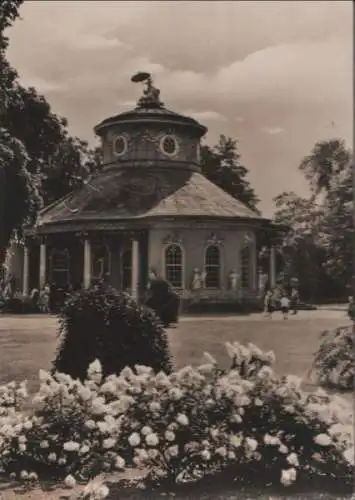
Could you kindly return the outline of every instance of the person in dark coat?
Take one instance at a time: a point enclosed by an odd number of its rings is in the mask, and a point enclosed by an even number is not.
[[[173,289],[170,283],[166,280],[158,276],[154,271],[150,271],[149,278],[149,295],[145,305],[153,310],[161,320],[164,326],[166,327],[170,326],[170,324],[178,322],[178,318],[180,305],[180,298],[176,292]]]

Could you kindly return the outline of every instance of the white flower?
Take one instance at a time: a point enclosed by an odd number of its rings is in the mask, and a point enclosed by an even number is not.
[[[176,418],[176,420],[180,425],[185,426],[189,425],[189,420],[187,416],[185,414],[179,413]]]
[[[154,401],[149,404],[149,410],[152,412],[157,412],[161,410],[161,406],[159,402],[155,401]]]
[[[151,433],[145,437],[145,440],[148,446],[153,446],[153,447],[158,445],[159,441],[158,437],[155,433]]]
[[[125,467],[125,461],[122,457],[118,455],[115,460],[115,465],[116,469],[121,470],[123,470]]]
[[[63,448],[66,452],[67,451],[71,452],[78,451],[80,447],[79,443],[72,441],[71,441],[64,443]]]
[[[241,423],[242,421],[242,419],[240,415],[236,414],[232,414],[230,418],[230,421],[233,423]]]
[[[223,447],[220,447],[215,450],[216,454],[220,455],[223,459],[224,458],[227,456],[227,450],[225,446],[221,446]]]
[[[32,427],[33,425],[31,420],[26,420],[28,421],[25,421],[23,425],[24,429],[28,430],[32,429]]]
[[[201,453],[201,457],[205,460],[207,461],[210,460],[211,456],[211,453],[207,450],[203,450]]]
[[[101,482],[103,481],[98,478],[96,478],[88,483],[84,489],[83,492],[83,498],[90,500],[103,500],[108,496],[109,492],[109,488]]]
[[[100,373],[102,373],[102,367],[100,361],[97,359],[91,363],[88,368],[87,373],[90,379],[90,375]]]
[[[229,441],[232,447],[237,448],[241,446],[242,440],[240,436],[236,435],[232,435],[231,437],[230,435]]]
[[[217,362],[215,358],[209,353],[208,352],[204,352],[204,356],[208,362],[209,363],[215,365],[217,364]]]
[[[151,427],[147,426],[145,426],[141,429],[141,433],[143,436],[147,436],[147,435],[152,433],[152,431]]]
[[[85,422],[84,426],[91,430],[95,429],[96,425],[95,421],[90,419],[86,421]]]
[[[30,472],[28,476],[28,479],[31,481],[36,481],[38,480],[38,476],[36,472]]]
[[[280,482],[285,486],[289,486],[296,480],[297,474],[296,469],[292,468],[291,468],[287,470],[283,470],[282,469]]]
[[[217,438],[219,434],[219,430],[214,428],[211,428],[210,431],[210,433],[213,438]]]
[[[171,382],[168,377],[164,372],[160,372],[156,375],[155,380],[157,387],[169,387],[171,386]]]
[[[263,406],[263,401],[259,398],[255,398],[254,401],[255,406],[259,407]]]
[[[245,440],[247,448],[248,448],[252,451],[254,451],[256,450],[258,446],[258,442],[254,439],[250,438],[246,438],[246,440]]]
[[[21,452],[25,452],[27,449],[27,445],[23,443],[19,444],[19,451]]]
[[[169,396],[172,400],[177,401],[181,399],[182,397],[182,391],[178,388],[171,388],[169,392]]]
[[[58,461],[58,464],[60,465],[64,465],[68,462],[67,461],[65,457],[61,457]]]
[[[281,444],[279,448],[278,449],[279,452],[283,454],[289,453],[288,452],[289,450],[288,449],[285,445]]]
[[[70,488],[74,488],[76,486],[76,482],[75,478],[71,475],[67,475],[65,479],[64,478],[64,483],[66,487]]]
[[[26,470],[22,470],[20,473],[20,478],[23,480],[27,480],[29,475],[27,471]]]
[[[318,434],[318,435],[314,437],[314,442],[319,445],[322,446],[328,446],[332,444],[332,441],[329,435],[324,433],[322,434]]]
[[[272,365],[274,364],[276,359],[275,355],[273,351],[269,351],[264,353],[264,357],[265,361],[266,361]]]
[[[258,374],[258,378],[263,380],[266,379],[270,379],[273,375],[274,373],[271,367],[267,366],[264,366],[259,370]]]
[[[278,437],[269,435],[270,434],[265,434],[264,439],[264,443],[267,445],[280,445],[280,440]]]
[[[234,451],[229,451],[227,457],[228,455],[228,459],[233,460],[236,458],[236,455]]]
[[[158,457],[159,453],[158,450],[153,448],[154,449],[149,449],[148,452],[148,458],[152,460],[154,460]]]
[[[167,450],[169,456],[174,458],[178,456],[179,452],[179,449],[177,445],[172,445],[174,446],[170,446]]]
[[[174,432],[173,432],[169,430],[168,429],[165,433],[165,439],[170,442],[174,441],[175,440],[175,436]]]
[[[299,466],[299,462],[296,453],[290,453],[292,454],[288,455],[286,459],[289,464],[294,466],[297,467]]]
[[[141,441],[141,439],[138,433],[136,432],[135,432],[131,434],[128,439],[129,444],[133,447],[135,447],[139,445]]]
[[[45,449],[49,448],[49,442],[46,440],[44,440],[40,442],[40,448]]]
[[[84,401],[87,401],[91,398],[92,394],[92,393],[89,388],[82,386],[81,386],[78,391],[78,394],[80,398]]]
[[[80,455],[84,455],[88,453],[90,449],[88,445],[84,445],[80,448],[79,453]]]
[[[109,425],[106,423],[108,422],[100,421],[96,423],[99,430],[102,434],[107,434],[109,431]]]
[[[56,453],[53,452],[49,454],[48,457],[48,461],[53,463],[57,461],[57,457]]]
[[[354,466],[354,462],[355,462],[354,458],[355,452],[354,446],[352,446],[344,451],[343,454],[343,455],[345,459],[350,465]]]
[[[292,405],[286,405],[284,408],[285,412],[292,414],[296,413],[295,412],[295,407]]]
[[[23,444],[27,442],[27,437],[24,435],[20,435],[18,438],[18,442]]]
[[[108,438],[104,440],[102,444],[104,449],[109,449],[113,448],[116,444],[116,439],[112,438]]]

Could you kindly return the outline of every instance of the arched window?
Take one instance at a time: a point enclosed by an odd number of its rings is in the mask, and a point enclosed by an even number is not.
[[[101,245],[103,246],[93,247],[92,264],[92,278],[97,279],[104,279],[110,272],[110,253],[106,245]]]
[[[127,290],[131,289],[131,284],[132,284],[131,280],[132,276],[132,251],[131,247],[129,248],[125,248],[122,250],[121,257],[121,272],[122,288],[123,290]]]
[[[220,256],[220,252],[219,248],[215,245],[211,245],[206,248],[205,257],[205,265],[204,267],[206,275],[205,284],[206,288],[220,288],[220,273],[221,267]]]
[[[69,253],[67,249],[57,249],[53,248],[51,252],[50,259],[50,264],[51,268],[50,270],[51,282],[56,284],[58,286],[63,286],[68,285],[70,280],[69,276],[70,262]]]
[[[249,288],[251,284],[251,247],[248,245],[246,245],[242,248],[241,253],[241,282],[242,288]]]
[[[182,248],[177,244],[171,244],[165,248],[165,277],[170,283],[174,288],[183,288],[183,270],[184,272],[183,253]]]

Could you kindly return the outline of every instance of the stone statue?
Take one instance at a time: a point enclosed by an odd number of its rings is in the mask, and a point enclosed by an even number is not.
[[[239,285],[239,275],[236,270],[237,269],[232,269],[229,276],[230,288],[232,290],[237,290]]]
[[[200,272],[198,268],[195,268],[193,272],[192,284],[191,287],[193,290],[197,290],[201,289],[202,285],[201,280],[201,276]]]
[[[138,101],[138,107],[162,107],[163,103],[160,100],[160,90],[153,85],[152,76],[149,74],[151,73],[141,72],[136,73],[131,79],[131,81],[136,82],[142,82],[144,87],[143,91],[143,95]]]
[[[200,276],[201,288],[205,288],[206,286],[206,282],[207,274],[205,270],[201,272]]]
[[[268,279],[268,275],[269,274],[260,272],[259,277],[259,284],[258,282],[259,287],[259,291],[262,293],[264,292]]]

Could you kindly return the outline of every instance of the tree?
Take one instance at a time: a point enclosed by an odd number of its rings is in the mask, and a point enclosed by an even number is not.
[[[256,212],[256,206],[259,200],[256,195],[247,178],[248,172],[247,168],[240,163],[240,156],[237,145],[237,141],[229,137],[221,135],[218,144],[212,147],[205,145],[201,147],[201,163],[202,172],[209,180],[246,205]]]
[[[275,218],[276,222],[288,224],[290,229],[284,240],[284,262],[288,272],[298,277],[310,296],[319,295],[327,296],[334,298],[345,295],[350,282],[353,253],[353,199],[351,151],[346,148],[344,141],[337,139],[317,143],[310,154],[303,159],[299,167],[306,177],[310,184],[310,197],[302,198],[293,193],[283,193],[275,198],[276,209]]]
[[[14,138],[4,129],[0,129],[0,265],[4,262],[8,245],[15,231],[21,234],[23,224],[33,222],[41,202],[36,185],[35,177],[30,174],[26,168],[28,157],[25,149],[22,143],[18,140]]]

